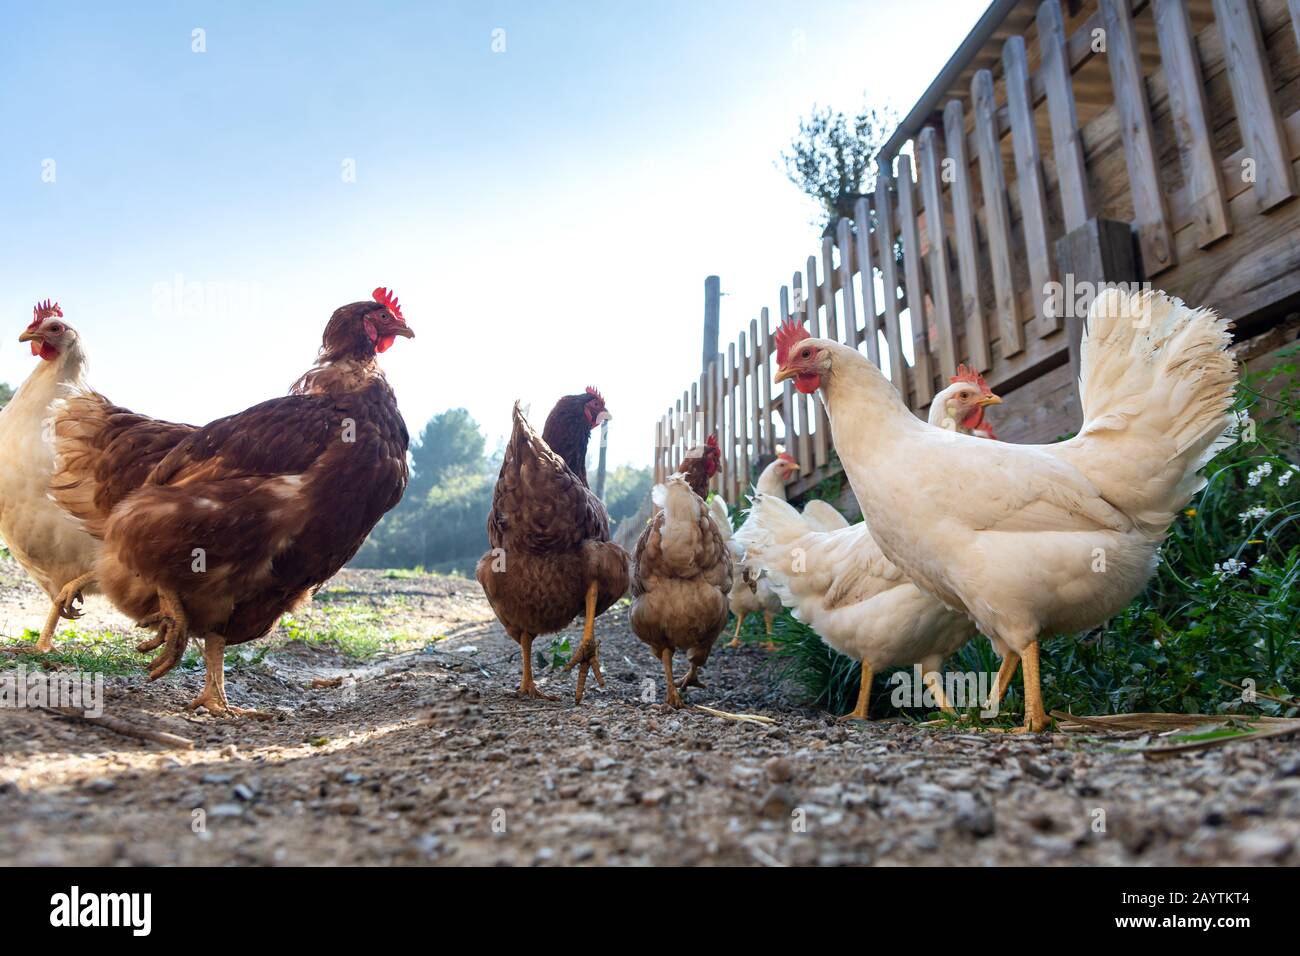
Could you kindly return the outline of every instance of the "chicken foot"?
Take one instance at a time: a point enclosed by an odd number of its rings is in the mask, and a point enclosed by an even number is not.
[[[598,657],[599,645],[594,638],[595,611],[598,589],[597,582],[592,581],[587,589],[583,635],[580,645],[564,668],[566,673],[575,667],[579,666],[575,703],[580,703],[584,693],[588,671],[592,673],[602,689],[605,684]]]
[[[158,589],[159,610],[137,622],[137,626],[143,628],[156,627],[155,636],[137,645],[137,651],[144,653],[163,646],[163,650],[150,662],[148,680],[157,680],[180,662],[189,641],[188,620],[178,596],[174,592]]]
[[[741,630],[746,614],[742,613],[737,616],[736,626],[733,638],[726,646],[728,648],[736,648],[742,646],[740,635]]]
[[[922,681],[931,691],[939,708],[943,712],[952,714],[956,712],[946,697],[943,687],[941,675],[936,672],[931,671],[923,674]]]
[[[51,639],[61,616],[57,601],[51,604],[51,609],[43,626],[38,640],[35,645],[19,644],[7,646],[0,648],[0,652],[19,654],[45,654],[56,650]]]
[[[674,680],[672,664],[674,649],[669,645],[661,651],[660,656],[664,667],[667,692],[665,703],[667,707],[674,709],[681,709],[686,706],[678,691],[678,686]]]
[[[864,659],[861,663],[860,686],[857,704],[854,710],[838,718],[838,722],[853,720],[869,720],[868,712],[872,680],[874,676],[873,670]]]
[[[203,653],[205,668],[205,679],[203,691],[186,706],[191,711],[204,707],[210,715],[218,717],[231,717],[246,716],[261,719],[270,719],[275,716],[269,712],[235,707],[230,705],[224,689],[224,664],[225,638],[215,635],[208,635],[202,639],[204,646]]]
[[[1040,678],[1040,646],[1037,640],[1026,647],[1022,654],[1023,668],[1023,680],[1025,695],[1025,723],[1022,731],[1035,733],[1046,730],[1050,723],[1042,702]]]
[[[1020,656],[1009,648],[1003,658],[988,699],[984,703],[984,711],[991,711],[1000,705],[1006,694],[1016,670],[1020,663]]]
[[[524,632],[520,639],[523,663],[523,672],[521,682],[516,692],[517,697],[532,698],[546,700],[557,700],[555,696],[548,695],[540,691],[535,684],[532,671],[531,648],[534,636]]]
[[[80,618],[84,612],[76,607],[76,603],[84,603],[82,589],[95,580],[94,572],[88,572],[67,583],[61,590],[55,599],[55,603],[60,607],[60,616],[73,620]]]

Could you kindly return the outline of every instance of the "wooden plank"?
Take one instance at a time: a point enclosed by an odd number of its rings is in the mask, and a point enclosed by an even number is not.
[[[940,382],[955,374],[957,362],[957,349],[950,294],[951,278],[946,245],[942,191],[936,145],[936,134],[933,127],[925,127],[916,140],[918,176],[925,212],[926,231],[929,250],[930,291],[933,302],[933,322],[938,353]]]
[[[787,442],[787,452],[796,457],[802,472],[807,473],[813,470],[811,439],[810,435],[807,397],[796,390],[791,395],[795,411],[794,421],[796,432],[795,446],[793,447]],[[794,320],[799,323],[805,319],[807,309],[802,290],[802,274],[796,271],[792,278],[791,293],[793,297]],[[784,286],[782,304],[784,310],[786,306]]]
[[[894,227],[893,204],[891,195],[892,175],[887,163],[882,163],[878,172],[875,192],[877,220],[876,238],[882,282],[882,293],[884,297],[885,333],[890,365],[890,379],[905,399],[907,394],[905,366],[901,348],[900,320],[897,292],[899,286],[896,261],[894,255]]]
[[[1243,0],[1213,0],[1213,7],[1225,50],[1228,77],[1246,155],[1253,164],[1253,186],[1258,209],[1265,212],[1296,195],[1296,183],[1289,159],[1290,150],[1281,121],[1258,22],[1252,5]]]
[[[1054,279],[1055,269],[1048,236],[1047,201],[1035,121],[1030,101],[1026,47],[1022,36],[1012,36],[1003,46],[1004,79],[1008,100],[1021,218],[1037,334],[1042,338],[1061,329],[1061,318],[1046,306],[1048,299],[1048,284]]]
[[[1300,47],[1300,0],[1288,0],[1288,8],[1297,44]]]
[[[831,337],[823,334],[820,315],[822,306],[826,304],[823,300],[833,298],[827,294],[830,287],[829,276],[824,290],[818,280],[818,265],[816,256],[809,256],[806,265],[807,297],[807,309],[809,317],[809,328],[813,338],[824,338]],[[813,406],[814,426],[813,440],[814,466],[821,467],[826,463],[829,453],[829,443],[827,438],[829,431],[829,421],[824,404],[814,396],[810,398]],[[829,315],[833,309],[833,304],[827,311]]]
[[[736,464],[737,472],[735,485],[737,493],[731,503],[737,504],[749,485],[750,463],[749,443],[750,421],[748,402],[749,379],[748,370],[749,363],[747,335],[743,330],[739,333],[736,348],[737,360],[735,398],[735,410],[737,426],[736,436],[737,446]]]
[[[1107,59],[1122,130],[1134,215],[1145,275],[1149,278],[1175,265],[1176,259],[1165,198],[1160,181],[1157,153],[1134,25],[1127,0],[1099,0],[1107,46]]]
[[[991,367],[991,357],[982,306],[978,264],[978,244],[970,175],[970,162],[966,147],[964,111],[960,100],[953,99],[944,108],[945,146],[947,151],[946,168],[950,170],[954,237],[961,291],[960,312],[965,339],[965,347],[969,362],[982,373]]]
[[[729,504],[736,502],[740,479],[738,459],[738,429],[739,419],[737,401],[738,367],[736,342],[730,342],[728,346],[726,363],[727,367],[727,377],[724,384],[727,406],[727,431],[724,458],[726,471],[724,485],[726,489],[726,498]]]
[[[880,367],[877,306],[875,300],[875,273],[872,258],[870,211],[867,198],[863,197],[855,203],[855,224],[857,239],[855,246],[863,306],[863,326],[860,341],[865,339],[867,346],[867,356],[872,363]]]
[[[751,466],[760,459],[763,453],[764,437],[767,422],[762,403],[761,382],[765,367],[762,363],[762,354],[758,321],[752,318],[749,325],[750,337],[750,354],[747,366],[745,380],[749,390],[750,420],[750,437],[752,449],[750,457]]]
[[[774,403],[772,393],[773,384],[772,379],[773,371],[771,359],[772,349],[772,337],[768,307],[763,307],[760,312],[761,335],[760,340],[760,369],[756,377],[756,385],[761,387],[763,415],[765,422],[764,451],[773,457],[776,453],[776,442],[775,425],[773,415]]]
[[[729,480],[725,469],[727,438],[727,413],[725,397],[725,385],[726,373],[724,365],[726,357],[720,356],[720,360],[712,364],[714,397],[716,416],[714,434],[717,439],[724,465],[712,479],[710,485],[712,490],[721,493],[725,490],[725,482]]]
[[[838,271],[843,298],[845,334],[843,341],[851,347],[856,348],[861,340],[857,322],[856,299],[853,280],[854,250],[852,223],[848,218],[842,217],[837,224],[837,241],[840,263]]]
[[[699,382],[692,382],[690,390],[691,424],[692,441],[699,444],[701,430],[699,397]]]
[[[829,236],[823,236],[821,244],[822,267],[821,273],[824,284],[819,300],[825,309],[825,337],[837,342],[841,341],[838,325],[838,312],[834,294],[834,280],[837,274],[833,264],[834,239]]]
[[[1044,0],[1037,12],[1036,18],[1040,63],[1038,73],[1044,89],[1053,141],[1053,154],[1062,204],[1064,229],[1068,232],[1080,226],[1092,216],[1091,204],[1083,155],[1063,18],[1058,0]]]
[[[926,312],[926,296],[911,161],[905,153],[897,157],[898,171],[896,183],[899,207],[899,222],[903,245],[906,295],[912,332],[914,358],[911,377],[913,407],[921,407],[928,404],[933,394],[933,375],[928,336],[928,318]]]
[[[1204,248],[1231,232],[1221,173],[1215,158],[1200,66],[1195,49],[1189,16],[1184,0],[1155,0],[1153,12],[1175,134],[1199,247]]]
[[[998,134],[996,130],[994,90],[992,74],[987,70],[978,70],[972,80],[972,93],[981,178],[984,200],[985,227],[993,276],[994,298],[1003,358],[1017,354],[1025,349],[1020,302],[1014,287],[1010,225],[1010,214]]]

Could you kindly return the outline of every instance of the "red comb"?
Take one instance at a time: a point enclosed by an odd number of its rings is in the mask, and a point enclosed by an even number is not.
[[[964,364],[959,364],[957,374],[951,377],[950,383],[963,382],[978,386],[983,394],[988,395],[993,394],[982,375],[973,368]]]
[[[718,451],[718,442],[716,436],[711,433],[706,439],[706,446],[713,450]]]
[[[372,294],[374,300],[388,308],[397,319],[405,324],[397,296],[385,287],[377,287]]]
[[[604,401],[603,397],[596,388],[592,386],[588,386],[585,390],[586,394],[590,395],[603,405]]]
[[[56,315],[63,318],[63,313],[58,303],[52,303],[47,299],[43,302],[38,302],[33,308],[33,321],[29,324],[28,329],[32,329],[39,325],[46,318]]]
[[[788,358],[791,347],[798,342],[811,337],[807,330],[799,323],[795,322],[789,315],[782,323],[776,332],[777,356],[778,367],[784,366]]]
[[[796,460],[793,456],[786,452],[782,452],[777,456],[779,460],[797,464]]]

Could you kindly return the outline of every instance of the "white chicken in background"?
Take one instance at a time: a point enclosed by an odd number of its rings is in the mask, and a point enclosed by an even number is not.
[[[1197,472],[1227,442],[1236,375],[1227,323],[1210,310],[1191,308],[1161,293],[1128,294],[1108,289],[1092,303],[1081,347],[1080,398],[1084,422],[1076,438],[1052,445],[1015,445],[937,432],[913,417],[890,382],[861,353],[832,341],[814,338],[788,319],[779,332],[777,381],[792,379],[803,394],[821,390],[829,415],[835,446],[878,548],[912,581],[950,607],[967,613],[1004,656],[995,691],[1000,691],[1023,659],[1027,731],[1041,731],[1049,725],[1040,689],[1039,641],[1052,635],[1080,633],[1108,619],[1134,598],[1154,574],[1158,548],[1175,516],[1205,483]]]
[[[737,538],[749,567],[762,569],[762,579],[776,599],[833,648],[861,663],[859,696],[855,708],[840,720],[867,719],[873,674],[890,667],[921,664],[923,678],[941,709],[952,710],[938,677],[943,662],[978,632],[968,616],[951,610],[907,579],[878,549],[865,522],[830,532],[809,531],[797,512],[779,496],[759,494]],[[931,425],[967,434],[971,428],[992,429],[983,418],[985,407],[1002,402],[975,372],[962,365],[950,385],[933,398],[928,420]]]
[[[6,459],[0,473],[0,536],[14,557],[47,594],[52,603],[34,651],[44,653],[53,650],[53,635],[60,617],[75,618],[81,614],[73,605],[89,587],[99,543],[48,497],[55,456],[43,433],[52,403],[66,396],[69,387],[88,390],[85,380],[86,358],[77,332],[65,323],[60,306],[47,300],[34,306],[32,322],[19,337],[41,360],[0,414],[0,447]],[[24,646],[5,650],[29,650]]]

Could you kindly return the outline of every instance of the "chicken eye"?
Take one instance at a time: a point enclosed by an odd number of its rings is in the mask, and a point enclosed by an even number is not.
[[[801,354],[803,358],[809,358],[811,355],[811,349],[805,348]]]
[[[64,330],[62,326],[58,324],[51,325],[51,332],[54,334],[61,334]]]

